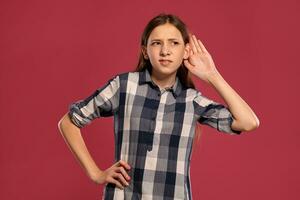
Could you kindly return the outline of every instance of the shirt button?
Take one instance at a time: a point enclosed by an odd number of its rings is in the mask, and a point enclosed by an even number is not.
[[[147,149],[148,151],[152,151],[152,145],[147,145]]]

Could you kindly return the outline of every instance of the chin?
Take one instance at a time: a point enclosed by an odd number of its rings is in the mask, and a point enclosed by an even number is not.
[[[156,71],[160,71],[159,72],[166,75],[170,75],[177,72],[177,71],[179,67],[169,66],[163,66],[159,64],[158,65],[158,66],[152,68]]]
[[[174,73],[176,73],[177,69],[166,67],[165,66],[163,67],[154,68],[154,70],[158,71],[158,72],[163,74],[166,75],[170,75]]]

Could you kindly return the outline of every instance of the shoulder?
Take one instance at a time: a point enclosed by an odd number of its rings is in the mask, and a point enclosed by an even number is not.
[[[123,89],[128,87],[128,85],[138,85],[141,76],[141,72],[131,71],[125,71],[118,73],[113,76],[109,81],[111,83],[115,83],[116,87],[120,87],[123,88]]]
[[[197,96],[201,95],[201,93],[198,89],[194,88],[185,88],[184,86],[183,90],[186,94],[186,98],[191,99],[189,100],[194,100]]]
[[[187,99],[188,99],[194,103],[194,105],[200,106],[204,107],[209,105],[212,104],[216,103],[216,102],[202,94],[202,92],[196,88],[187,88],[186,91],[186,95]]]
[[[202,92],[198,90],[195,90],[194,92],[194,96],[193,100],[194,104],[199,105],[202,107],[205,107],[211,104],[215,104],[217,103],[213,100],[202,94]]]
[[[124,71],[126,72],[121,72],[115,75],[115,77],[118,77],[119,79],[125,81],[123,80],[138,79],[140,75],[140,72],[134,71]]]

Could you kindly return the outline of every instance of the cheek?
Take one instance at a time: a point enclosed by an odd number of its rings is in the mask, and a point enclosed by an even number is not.
[[[161,52],[157,49],[151,48],[153,49],[150,49],[147,51],[150,58],[157,58],[155,57],[159,56],[159,52]]]
[[[183,59],[185,52],[185,51],[181,49],[176,52],[176,56],[178,59],[179,60]]]

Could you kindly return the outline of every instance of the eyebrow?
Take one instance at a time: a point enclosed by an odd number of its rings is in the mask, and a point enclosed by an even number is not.
[[[171,41],[178,40],[180,39],[174,38],[169,38],[168,40]],[[160,39],[152,39],[151,42],[156,41],[163,41]]]

